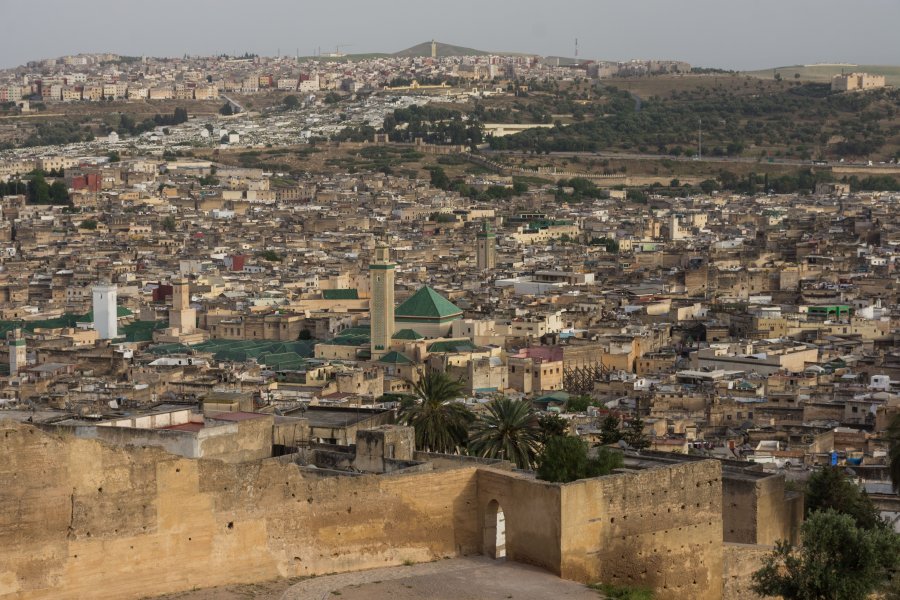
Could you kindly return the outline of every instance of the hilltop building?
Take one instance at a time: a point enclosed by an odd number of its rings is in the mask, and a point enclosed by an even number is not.
[[[850,73],[833,76],[831,91],[845,92],[843,91],[864,91],[881,88],[885,87],[885,77],[882,75],[875,75],[867,73]]]

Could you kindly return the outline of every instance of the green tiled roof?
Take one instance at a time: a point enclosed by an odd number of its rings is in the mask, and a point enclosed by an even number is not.
[[[117,318],[131,317],[134,313],[129,309],[125,307],[121,306],[117,306]],[[89,323],[94,321],[93,311],[89,311],[89,312],[82,316],[77,318],[78,323]]]
[[[534,403],[545,404],[552,402],[567,402],[571,396],[570,394],[564,391],[557,391],[542,396],[537,398],[533,400]]]
[[[395,309],[395,317],[431,319],[440,319],[452,317],[462,314],[462,310],[430,287],[425,285],[403,303]]]
[[[361,346],[370,343],[371,339],[370,327],[354,327],[345,330],[333,339],[322,343],[330,345]]]
[[[358,289],[331,289],[331,290],[322,290],[323,299],[330,300],[359,300]]]
[[[378,362],[388,364],[413,364],[411,360],[404,355],[400,353],[395,351],[391,351],[379,359]]]
[[[451,340],[447,341],[441,341],[433,343],[428,347],[428,352],[439,353],[462,352],[469,352],[475,350],[476,346],[471,341],[465,340]]]
[[[226,361],[241,362],[251,359],[256,359],[260,364],[264,364],[272,368],[286,369],[294,367],[302,363],[304,359],[313,357],[315,340],[286,342],[255,340],[209,340],[189,348],[180,344],[162,344],[153,347],[150,351],[155,354],[165,355],[182,353],[192,350],[198,352],[213,354],[213,358],[218,361]]]
[[[80,315],[64,314],[56,318],[36,321],[0,321],[0,336],[4,336],[9,331],[16,328],[21,328],[32,333],[36,329],[47,329],[74,328],[80,323],[90,323],[94,321],[92,311],[84,315]],[[125,307],[117,306],[117,316],[120,318],[133,316],[133,312]]]
[[[392,336],[392,339],[403,340],[416,340],[425,339],[422,335],[412,329],[401,329]]]
[[[153,332],[160,329],[164,329],[168,326],[166,322],[158,321],[137,321],[124,327],[120,333],[125,335],[127,342],[147,342],[152,341]]]

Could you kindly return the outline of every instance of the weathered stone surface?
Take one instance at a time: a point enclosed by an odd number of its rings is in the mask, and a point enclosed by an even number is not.
[[[14,598],[100,598],[131,599],[203,587],[358,570],[478,553],[485,549],[486,510],[495,500],[505,515],[507,558],[541,567],[568,579],[645,585],[657,589],[657,598],[720,600],[723,592],[722,491],[720,464],[714,461],[695,462],[561,485],[540,482],[520,474],[463,460],[456,469],[445,459],[441,470],[376,476],[328,477],[305,474],[291,462],[274,459],[239,464],[182,458],[155,448],[117,447],[93,440],[54,436],[30,426],[0,421],[0,596]],[[746,573],[727,582],[734,587]]]
[[[0,464],[0,594],[16,598],[135,598],[199,587],[361,569],[477,552],[479,543],[475,521],[476,473],[475,467],[412,476],[339,478],[304,478],[296,466],[272,460],[241,465],[183,459],[155,449],[115,448],[91,440],[63,439],[26,426],[3,421],[0,430],[3,460]]]
[[[691,598],[716,600],[722,597],[722,498],[721,467],[716,461],[702,461],[620,475],[580,481],[562,486],[562,577],[586,582],[597,581],[654,588],[660,600]]]

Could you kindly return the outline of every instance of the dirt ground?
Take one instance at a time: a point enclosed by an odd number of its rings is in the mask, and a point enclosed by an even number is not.
[[[482,557],[467,557],[406,566],[393,567],[301,580],[284,580],[259,584],[213,588],[157,597],[153,600],[369,600],[418,600],[424,598],[435,600],[542,600],[549,598],[568,600],[601,600],[601,594],[578,583],[563,580],[538,568],[506,561],[496,561]]]

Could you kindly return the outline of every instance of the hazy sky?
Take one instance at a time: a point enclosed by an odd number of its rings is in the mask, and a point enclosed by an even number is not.
[[[442,42],[488,50],[573,56],[575,38],[579,38],[580,57],[602,59],[657,58],[682,59],[695,65],[743,69],[823,62],[850,62],[862,64],[900,64],[900,42],[895,31],[900,23],[899,0],[335,0],[320,2],[295,0],[0,0],[3,28],[0,37],[0,66],[8,68],[31,60],[85,52],[108,51],[126,55],[179,56],[185,54],[241,53],[248,51],[264,55],[291,54],[311,55],[318,46],[324,52],[333,51],[336,44],[350,44],[345,52],[393,52],[433,38]]]

